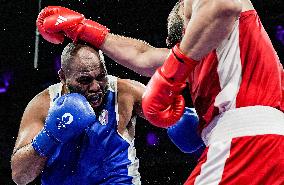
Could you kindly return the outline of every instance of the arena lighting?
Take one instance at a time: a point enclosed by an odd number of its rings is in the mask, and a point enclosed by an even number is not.
[[[9,86],[12,78],[12,72],[8,71],[10,72],[5,72],[0,75],[0,93],[4,93],[7,92]]]
[[[277,40],[281,42],[282,45],[284,45],[284,26],[280,25],[276,26],[276,34],[275,35]]]
[[[148,145],[153,146],[157,146],[158,144],[158,138],[157,134],[153,132],[149,132],[146,137],[147,143]]]
[[[38,67],[38,59],[39,47],[38,49],[39,45],[39,34],[38,29],[36,26],[35,37],[35,44],[34,59],[34,68],[37,69]],[[38,10],[40,13],[41,7],[41,0],[38,0]]]

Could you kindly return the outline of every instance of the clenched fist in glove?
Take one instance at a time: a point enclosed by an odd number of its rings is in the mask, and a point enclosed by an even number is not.
[[[98,48],[100,47],[109,31],[106,27],[94,21],[87,19],[81,14],[70,9],[58,6],[48,6],[41,11],[38,16],[36,23],[40,34],[48,41],[52,43],[56,44],[63,43],[65,35],[70,38],[75,42],[79,39],[83,41],[87,42]]]
[[[46,156],[47,157],[51,156],[56,149],[56,147],[62,143],[65,143],[77,137],[89,126],[96,121],[96,117],[95,113],[93,109],[84,96],[76,93],[71,93],[62,96],[55,100],[54,106],[49,109],[48,115],[45,121],[44,127],[41,131],[33,140],[32,145],[35,150],[42,156]]]
[[[194,69],[198,62],[190,58],[183,54],[179,48],[179,43],[173,47],[170,54],[161,67],[157,69],[155,73],[151,78],[147,86],[142,98],[142,104],[143,112],[147,120],[154,125],[160,127],[166,128],[172,125],[180,119],[184,112],[185,102],[183,97],[181,94],[186,82],[190,72]]]

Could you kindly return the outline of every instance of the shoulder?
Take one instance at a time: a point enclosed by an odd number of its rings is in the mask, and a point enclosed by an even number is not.
[[[28,104],[25,110],[25,113],[32,114],[35,116],[38,116],[44,118],[47,114],[48,110],[50,106],[50,97],[48,89],[46,89],[36,95]]]
[[[27,105],[22,117],[18,134],[17,140],[15,145],[15,149],[25,145],[29,144],[33,138],[37,135],[44,125],[45,119],[48,113],[49,106],[50,102],[49,93],[47,89],[37,94]]]
[[[137,81],[128,79],[119,79],[117,80],[118,92],[118,99],[122,104],[126,104],[128,106],[132,106],[133,110],[135,113],[135,114],[140,116],[143,117],[142,106],[142,97],[146,87],[145,85]]]
[[[138,91],[136,90],[143,91],[144,91],[146,87],[145,85],[137,81],[129,79],[122,79],[118,78],[117,80],[117,84],[118,92],[132,93],[134,91]]]
[[[30,104],[43,104],[41,105],[48,103],[49,105],[49,102],[50,98],[48,89],[46,89],[36,95],[29,103]]]

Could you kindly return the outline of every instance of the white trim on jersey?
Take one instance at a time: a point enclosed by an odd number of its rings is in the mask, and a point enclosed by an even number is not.
[[[128,152],[128,158],[131,162],[130,166],[129,164],[128,167],[128,175],[132,177],[132,183],[135,185],[141,185],[140,177],[140,173],[138,172],[139,164],[139,160],[136,156],[136,150],[134,146],[134,138],[130,139],[131,137],[128,132],[128,130],[127,130],[122,134],[119,133],[117,129],[117,134],[123,139],[127,142],[129,143]],[[117,77],[109,75],[108,76],[109,86],[109,90],[112,90],[110,91],[115,92],[115,110],[116,114],[117,126],[119,123],[119,118],[118,105],[117,86]],[[136,117],[133,117],[130,121],[133,126],[135,126],[136,122]]]
[[[234,25],[233,30],[229,37],[222,42],[219,48],[217,48],[216,52],[218,59],[218,65],[217,69],[221,91],[216,97],[215,101],[214,106],[219,108],[219,113],[224,112],[227,110],[232,109],[236,107],[236,98],[240,87],[242,70],[240,54],[239,39],[239,21],[237,20]]]
[[[132,177],[133,177],[132,182],[135,185],[141,185],[141,180],[140,182],[141,177],[139,171],[138,173],[139,165],[139,160],[136,156],[136,149],[134,145],[134,139],[133,139],[128,149],[128,158],[131,162],[130,166],[129,164],[128,167],[128,175]]]
[[[109,90],[113,92],[115,92],[115,110],[116,114],[117,126],[119,123],[119,118],[118,105],[117,88],[117,77],[109,75],[108,74],[109,87],[108,91]],[[118,136],[119,135],[126,141],[131,145],[131,142],[132,144],[134,138],[132,138],[129,134],[127,128],[123,134],[120,134],[117,129]],[[130,121],[133,126],[135,126],[136,122],[136,117],[133,117]]]
[[[61,95],[63,84],[61,83],[56,83],[58,84],[54,84],[48,87],[48,89],[50,97],[50,106],[51,108],[54,104],[54,99],[60,97]]]

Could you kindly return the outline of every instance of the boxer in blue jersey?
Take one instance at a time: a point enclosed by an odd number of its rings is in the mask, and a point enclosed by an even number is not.
[[[34,97],[28,105],[23,115],[17,140],[11,162],[13,179],[18,184],[26,184],[32,181],[41,173],[42,185],[98,185],[141,184],[138,170],[139,164],[136,156],[134,144],[135,115],[142,115],[141,106],[142,93],[144,92],[144,85],[132,80],[116,78],[107,74],[102,54],[90,47],[85,45],[79,45],[69,44],[64,50],[61,57],[61,68],[59,75],[61,82],[51,86]]]
[[[69,44],[64,50],[61,57],[62,61],[59,75],[61,82],[51,86],[34,97],[28,105],[23,115],[17,140],[11,161],[12,173],[13,180],[18,184],[26,184],[32,181],[41,173],[42,185],[74,185],[78,184],[89,185],[120,185],[141,184],[138,169],[139,165],[134,146],[135,115],[143,116],[141,109],[141,99],[145,86],[135,81],[117,78],[113,76],[107,75],[102,54],[89,46]],[[191,153],[199,149],[202,145],[201,139],[197,136],[195,131],[198,121],[197,115],[191,109],[186,109],[183,117],[173,126],[168,129],[169,136],[176,146],[186,153]]]

